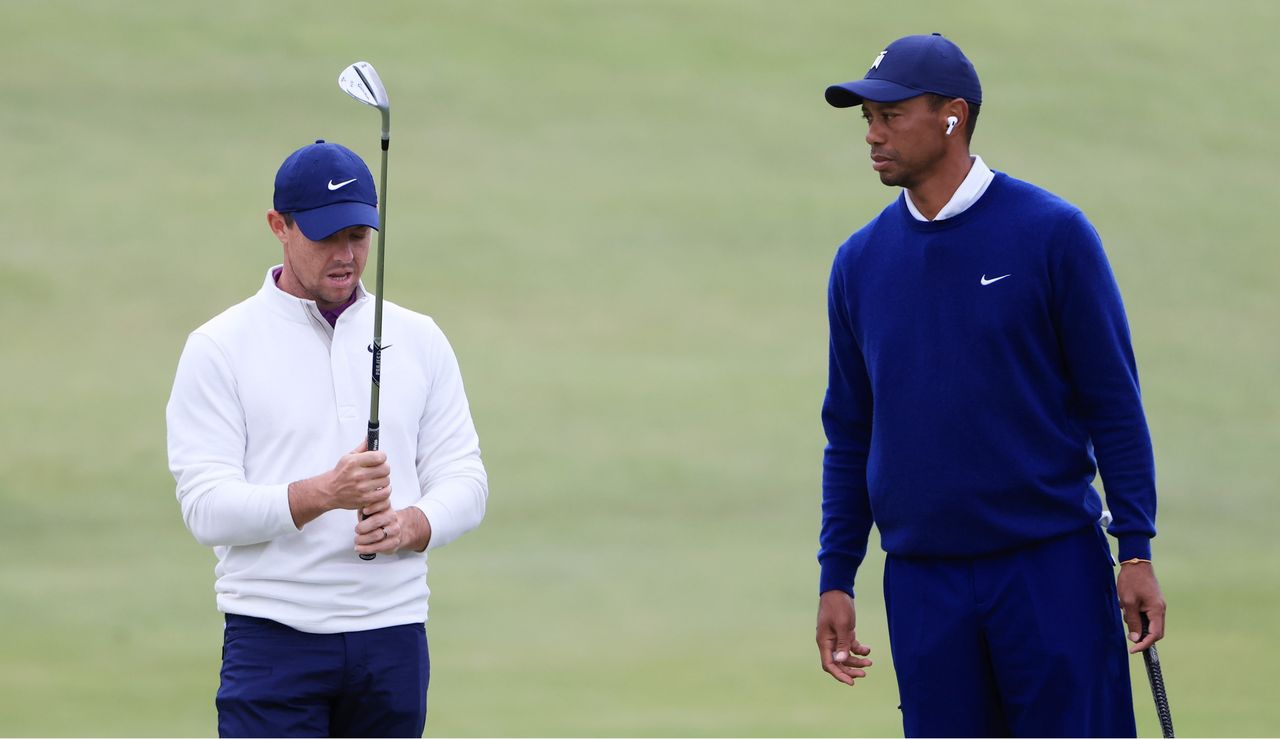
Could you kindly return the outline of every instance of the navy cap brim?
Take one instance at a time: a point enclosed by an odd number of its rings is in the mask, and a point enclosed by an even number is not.
[[[825,91],[826,101],[834,107],[843,108],[860,105],[864,99],[876,102],[894,102],[907,99],[921,95],[925,92],[881,79],[863,79],[830,86]]]
[[[303,235],[313,241],[320,241],[343,229],[355,226],[366,226],[376,229],[380,228],[377,208],[366,203],[354,202],[341,202],[313,209],[291,213]]]

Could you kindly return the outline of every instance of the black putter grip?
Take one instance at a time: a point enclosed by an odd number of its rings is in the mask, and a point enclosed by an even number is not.
[[[1175,737],[1168,700],[1162,673],[1159,657],[1156,647],[1152,645],[1143,652],[1144,662],[1159,720],[1163,737],[1170,738]],[[1142,630],[1140,638],[1145,638],[1149,633],[1149,619],[1145,613],[1140,613]]]
[[[368,427],[367,436],[367,446],[369,451],[374,451],[379,449],[379,434],[380,424],[370,420]],[[359,559],[366,561],[370,561],[376,559],[376,554],[360,554]],[[368,517],[361,514],[362,519]]]

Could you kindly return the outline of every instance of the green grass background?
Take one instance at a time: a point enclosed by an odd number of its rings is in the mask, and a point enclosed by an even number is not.
[[[339,92],[335,75],[356,58],[376,64],[394,100],[386,295],[438,319],[460,355],[493,489],[484,526],[433,556],[431,735],[893,735],[901,733],[878,580],[881,560],[873,555],[860,578],[860,633],[880,658],[872,677],[847,690],[820,673],[812,644],[821,445],[818,408],[825,381],[825,278],[835,247],[893,196],[869,171],[859,116],[825,106],[823,86],[860,76],[885,42],[908,33],[943,31],[964,46],[982,76],[987,99],[973,147],[992,166],[1050,188],[1083,207],[1103,235],[1127,301],[1157,454],[1162,495],[1156,556],[1171,615],[1162,653],[1176,725],[1183,736],[1280,734],[1273,664],[1280,646],[1275,457],[1280,444],[1278,246],[1274,228],[1280,158],[1280,3],[1243,1],[899,2],[563,1],[441,2],[0,2],[0,159],[0,331],[0,735],[212,735],[221,634],[212,594],[213,555],[184,530],[166,465],[163,412],[178,354],[190,329],[254,291],[280,251],[264,225],[275,169],[289,150],[318,137],[349,144],[376,165],[378,115]],[[1140,733],[1159,735],[1138,658],[1133,660]]]

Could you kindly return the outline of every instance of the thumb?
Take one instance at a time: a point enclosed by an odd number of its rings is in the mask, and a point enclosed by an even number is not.
[[[836,662],[842,662],[848,659],[850,656],[852,645],[852,631],[840,630],[837,635],[834,651],[833,658]]]
[[[356,454],[368,451],[368,438],[363,436],[360,444],[356,448],[352,450],[351,454]]]
[[[1130,642],[1135,643],[1140,641],[1144,630],[1141,621],[1142,615],[1137,604],[1135,604],[1130,607],[1123,610],[1123,619],[1128,632],[1128,638]]]

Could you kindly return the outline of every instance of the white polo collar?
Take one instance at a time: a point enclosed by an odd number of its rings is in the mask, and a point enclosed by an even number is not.
[[[932,220],[939,221],[959,215],[973,205],[984,193],[994,178],[994,173],[978,155],[971,155],[972,165],[969,173],[947,203]],[[910,213],[916,220],[926,222],[930,220],[922,215],[913,203],[909,192],[904,192],[905,203]]]

